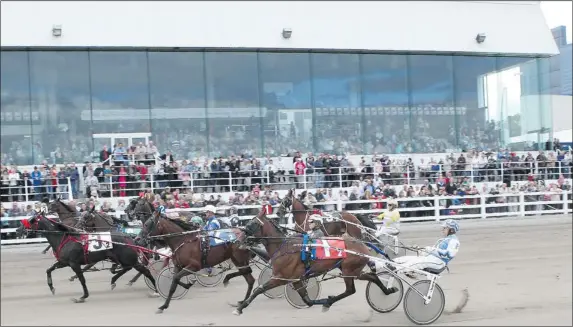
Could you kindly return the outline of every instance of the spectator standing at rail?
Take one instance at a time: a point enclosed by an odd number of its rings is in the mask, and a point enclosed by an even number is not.
[[[36,201],[40,201],[42,197],[42,189],[41,191],[42,185],[42,175],[37,166],[34,166],[33,170],[31,174],[31,178],[33,183]]]

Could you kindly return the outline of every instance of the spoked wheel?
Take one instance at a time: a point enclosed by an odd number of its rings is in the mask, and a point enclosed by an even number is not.
[[[387,272],[383,272],[378,275],[378,277],[384,286],[388,288],[394,287],[398,290],[394,293],[387,295],[375,284],[369,281],[366,287],[366,299],[370,307],[377,312],[382,313],[387,313],[392,311],[398,307],[404,295],[403,282],[399,279]]]
[[[406,292],[403,305],[405,313],[409,320],[418,325],[427,325],[436,321],[442,315],[445,305],[445,296],[441,287],[436,282],[434,285],[434,289],[430,303],[426,304],[424,298],[419,295],[414,289],[418,290],[421,294],[426,295],[430,287],[431,282],[428,280],[420,280],[413,284]]]
[[[271,280],[272,276],[272,267],[264,267],[262,271],[260,273],[258,277],[258,285],[261,286],[265,284],[267,282]],[[280,298],[284,296],[284,288],[280,287],[275,287],[275,288],[268,290],[263,293],[267,298],[273,299]]]
[[[194,276],[199,284],[205,287],[214,287],[219,285],[223,280],[225,276],[225,272],[231,269],[231,265],[227,260],[215,266],[210,268],[206,268],[201,270]]]
[[[162,269],[159,273],[156,281],[157,289],[160,295],[165,299],[168,297],[169,292],[173,278],[174,274],[174,268],[169,266]],[[188,293],[189,289],[186,289],[178,284],[177,287],[171,299],[177,300],[182,298]],[[185,277],[180,280],[184,283],[192,283],[194,282]]]
[[[298,309],[309,308],[304,302],[293,285],[293,283],[288,283],[290,284],[285,285],[285,290],[284,294],[287,301],[290,305]],[[320,295],[321,289],[320,283],[317,278],[311,278],[304,281],[302,287],[306,287],[309,298],[313,301],[317,299]]]
[[[148,268],[151,274],[154,278],[157,284],[157,282],[159,273],[164,267],[164,260],[154,260],[149,263]],[[153,285],[150,280],[146,277],[144,277],[145,282],[149,289],[150,288],[153,292],[154,290]]]

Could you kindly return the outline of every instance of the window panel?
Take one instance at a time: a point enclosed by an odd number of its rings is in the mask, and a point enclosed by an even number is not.
[[[32,112],[38,112],[41,122],[34,127],[36,156],[41,156],[51,163],[63,163],[91,161],[93,148],[91,133],[90,91],[89,84],[89,65],[87,52],[80,52],[62,51],[56,52],[32,51],[30,55]]]
[[[208,137],[210,156],[246,155],[247,157],[258,156],[262,154],[261,112],[259,104],[259,87],[257,61],[257,53],[217,52],[205,52],[207,99]]]
[[[361,56],[362,97],[366,124],[365,129],[365,153],[369,154],[390,153],[402,152],[405,145],[410,142],[409,128],[410,124],[410,112],[408,106],[407,60],[405,55],[389,55],[367,54]]]
[[[152,134],[158,148],[163,153],[170,150],[177,159],[193,159],[207,155],[207,132],[204,72],[203,52],[149,52],[149,77],[151,100]]]
[[[406,152],[445,152],[457,148],[455,119],[452,56],[424,55],[410,55],[409,60],[409,72],[411,100],[411,117],[410,132],[412,136],[412,142],[404,147]]]
[[[90,57],[92,104],[92,113],[94,133],[150,133],[150,121],[147,56],[147,52],[123,52],[101,51],[90,51]]]
[[[0,124],[2,136],[0,139],[1,151],[1,159],[2,163],[23,164],[35,164],[40,163],[34,158],[33,143],[33,132],[32,123],[38,124],[40,119],[38,113],[32,114],[30,109],[28,53],[23,51],[2,51],[1,55],[0,76],[1,103],[0,118]]]
[[[338,54],[312,53],[311,58],[313,105],[316,116],[314,138],[315,151],[336,154],[357,154],[362,153],[362,121],[363,123],[360,82],[359,56],[355,54]]]
[[[261,99],[263,110],[266,110],[263,121],[263,130],[265,142],[264,147],[265,154],[274,156],[299,151],[307,152],[312,151],[312,131],[313,121],[311,99],[310,70],[310,57],[308,53],[259,53],[259,59],[261,91],[262,95]]]
[[[486,87],[487,83],[485,82],[489,75],[495,74],[496,64],[496,59],[492,57],[462,56],[454,56],[455,84],[455,104],[458,122],[458,136],[459,146],[463,149],[493,150],[497,148],[500,142],[501,131],[495,123],[487,121],[487,112],[488,108],[487,103],[489,98]]]

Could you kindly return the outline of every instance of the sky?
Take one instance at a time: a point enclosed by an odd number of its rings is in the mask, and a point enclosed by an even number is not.
[[[569,1],[541,1],[541,7],[545,17],[547,23],[550,29],[564,24],[567,28],[567,43],[571,43],[573,34],[572,21],[573,1],[567,0]]]

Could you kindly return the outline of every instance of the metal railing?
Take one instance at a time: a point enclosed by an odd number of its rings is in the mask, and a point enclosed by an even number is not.
[[[448,218],[461,219],[482,219],[498,217],[543,215],[548,214],[569,214],[573,212],[572,201],[572,191],[558,191],[545,192],[516,192],[497,194],[486,194],[462,196],[442,196],[397,198],[401,215],[401,222],[438,221]],[[329,208],[337,210],[345,209],[353,214],[376,214],[382,212],[386,206],[387,199],[374,199],[370,200],[342,201],[342,200],[318,202],[313,206],[325,210]],[[45,242],[44,238],[24,239],[14,239],[14,234],[22,219],[28,219],[26,215],[15,217],[2,217],[2,244],[19,244]],[[238,206],[241,220],[252,219],[252,216],[262,208],[260,204]],[[168,209],[167,212],[202,212],[205,208],[189,208],[187,209]],[[280,221],[281,225],[293,227],[292,214],[287,220]],[[230,206],[219,206],[218,211],[227,211]],[[119,218],[125,213],[119,211],[112,214]],[[273,205],[274,210],[279,205]],[[268,217],[275,218],[275,214]]]

